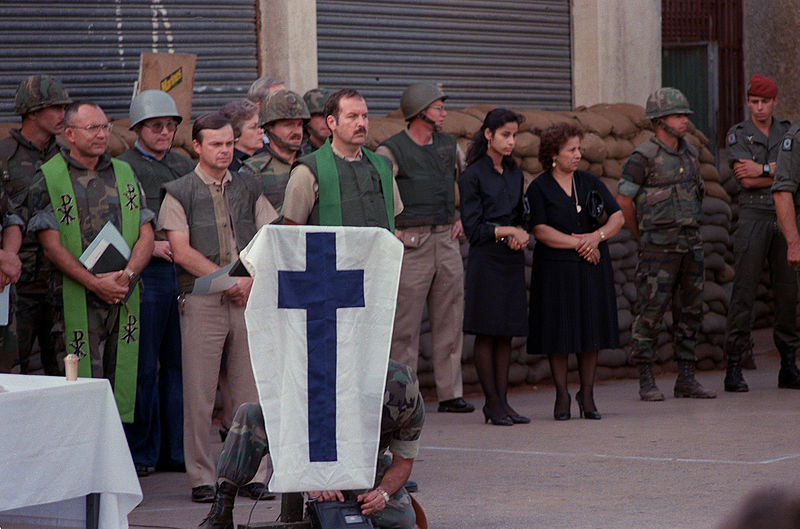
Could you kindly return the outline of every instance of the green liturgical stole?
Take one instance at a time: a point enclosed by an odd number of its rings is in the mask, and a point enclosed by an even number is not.
[[[316,159],[319,196],[319,211],[320,225],[327,226],[342,226],[342,218],[341,195],[338,172],[329,138],[322,146],[313,153]],[[378,172],[390,230],[393,234],[395,226],[392,175],[390,167],[381,156],[363,147],[361,147],[362,153]]]
[[[127,302],[120,307],[114,394],[122,422],[133,422],[138,366],[140,292],[137,284]],[[81,232],[74,190],[69,175],[67,165],[62,155],[58,154],[41,166],[46,182],[52,205],[58,219],[61,244],[78,260],[83,251]],[[80,356],[78,376],[88,378],[92,377],[90,356],[86,294],[84,286],[63,273],[63,303],[67,352]],[[141,199],[138,186],[129,165],[111,158],[120,200],[122,235],[129,247],[133,247],[138,237],[139,229]]]

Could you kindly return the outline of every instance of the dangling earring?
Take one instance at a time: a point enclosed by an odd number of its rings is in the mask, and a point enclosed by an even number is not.
[[[554,159],[552,163],[552,168],[555,168],[556,166],[556,162]]]

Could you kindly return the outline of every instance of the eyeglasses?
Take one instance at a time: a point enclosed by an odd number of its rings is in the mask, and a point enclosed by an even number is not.
[[[168,132],[174,132],[178,125],[176,121],[172,120],[167,121],[147,122],[142,125],[147,128],[154,133],[160,133],[165,127]]]
[[[430,106],[429,108],[434,111],[438,112],[442,112],[445,110],[445,106],[443,105],[437,105],[435,106]]]
[[[67,128],[75,129],[79,129],[87,131],[90,135],[95,136],[99,135],[101,131],[108,133],[110,133],[112,129],[113,125],[111,122],[108,122],[104,124],[98,124],[81,127],[75,126],[70,126]]]

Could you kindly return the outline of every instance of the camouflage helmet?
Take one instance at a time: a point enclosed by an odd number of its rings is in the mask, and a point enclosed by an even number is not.
[[[59,105],[65,105],[72,102],[66,90],[59,80],[49,75],[32,75],[21,82],[16,92],[14,112],[18,115],[23,116],[27,114],[50,106]]]
[[[682,92],[677,89],[669,87],[664,87],[657,90],[647,98],[645,110],[645,117],[649,119],[653,119],[675,114],[692,114],[688,101]]]
[[[261,107],[259,114],[259,127],[283,119],[299,119],[306,120],[310,119],[309,111],[302,97],[292,91],[285,89],[281,89],[270,94],[265,103]]]
[[[323,111],[325,104],[330,96],[330,92],[328,90],[320,88],[315,88],[308,91],[304,94],[303,99],[307,106],[310,114],[323,114]]]
[[[173,99],[168,93],[161,90],[152,89],[142,91],[134,97],[130,105],[129,111],[130,125],[130,131],[138,124],[148,119],[159,117],[174,117],[178,123],[181,123],[182,118]]]
[[[405,120],[410,121],[436,101],[440,100],[444,101],[447,97],[436,85],[429,83],[415,83],[406,88],[401,97],[401,110]]]

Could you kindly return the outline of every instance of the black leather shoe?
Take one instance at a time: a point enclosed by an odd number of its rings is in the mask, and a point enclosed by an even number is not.
[[[191,496],[193,502],[202,503],[213,503],[215,496],[215,490],[213,486],[209,485],[202,485],[197,487],[193,487]]]
[[[460,397],[439,402],[438,408],[438,412],[465,413],[473,412],[475,409],[473,405],[467,402],[462,398]]]
[[[239,488],[238,495],[248,497],[257,500],[268,500],[275,499],[276,495],[269,492],[266,488],[264,484],[253,482],[251,483]]]

